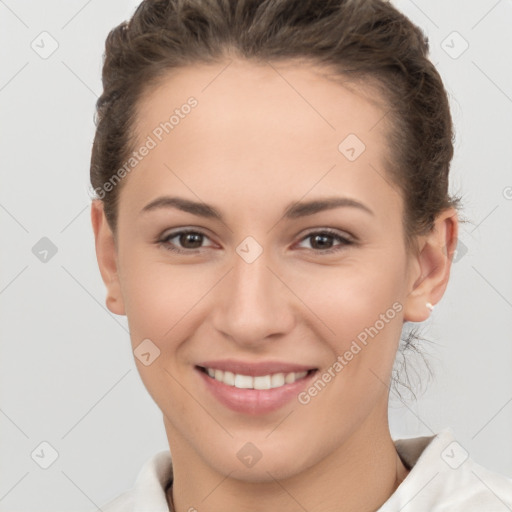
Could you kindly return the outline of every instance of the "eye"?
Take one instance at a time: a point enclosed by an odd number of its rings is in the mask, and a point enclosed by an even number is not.
[[[329,254],[341,251],[347,246],[355,244],[355,242],[347,237],[341,235],[337,232],[329,229],[324,229],[320,231],[311,232],[302,239],[302,243],[310,238],[314,252],[321,254]],[[339,240],[340,244],[333,247],[332,239]]]
[[[204,239],[209,239],[206,234],[199,231],[188,229],[170,232],[158,240],[158,244],[170,251],[183,254],[192,253],[203,248]],[[312,232],[302,238],[301,243],[307,240],[311,240],[313,251],[320,254],[329,254],[341,251],[347,246],[355,244],[355,242],[347,237],[341,235],[337,232],[329,229],[325,229]],[[340,242],[337,246],[333,246],[333,239]],[[171,241],[176,239],[176,243]],[[176,245],[180,244],[181,248]]]
[[[207,236],[201,232],[188,229],[190,230],[182,230],[169,233],[157,241],[158,243],[168,250],[179,253],[189,253],[195,250],[202,248],[202,243]],[[176,243],[170,241],[177,238],[178,243],[182,245],[183,249],[176,246]]]

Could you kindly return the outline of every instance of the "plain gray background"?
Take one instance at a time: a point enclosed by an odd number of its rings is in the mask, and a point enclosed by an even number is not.
[[[108,0],[0,1],[0,129],[1,161],[0,216],[2,235],[0,270],[1,351],[0,360],[0,511],[91,511],[132,486],[143,463],[158,450],[168,449],[161,414],[140,381],[130,348],[126,319],[110,314],[105,307],[105,291],[96,263],[90,216],[88,178],[95,101],[101,90],[100,74],[104,40],[110,29],[131,15],[138,1]],[[456,130],[456,154],[452,164],[451,191],[463,194],[466,215],[473,223],[460,227],[460,243],[448,290],[423,328],[425,352],[435,377],[429,383],[420,362],[418,368],[426,390],[416,402],[409,399],[404,405],[393,396],[389,413],[393,438],[431,435],[449,425],[472,458],[490,469],[512,477],[512,30],[512,1],[398,0],[393,3],[423,29],[430,39],[432,61],[437,65],[449,93]],[[51,454],[50,444],[59,456],[47,470],[39,466],[33,452]],[[48,250],[45,261],[40,261],[41,248]],[[52,55],[43,55],[58,44]]]

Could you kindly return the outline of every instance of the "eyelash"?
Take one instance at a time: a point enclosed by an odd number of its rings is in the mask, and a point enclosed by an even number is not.
[[[321,230],[310,232],[299,241],[302,242],[316,235],[327,235],[336,239],[342,243],[342,244],[333,248],[323,250],[309,249],[312,251],[322,255],[337,253],[342,250],[347,246],[353,245],[356,242],[346,237],[342,236],[335,231],[327,228]],[[165,249],[178,254],[190,254],[200,250],[203,248],[189,249],[180,249],[168,241],[181,235],[194,234],[208,238],[208,236],[200,231],[192,230],[180,230],[169,234],[163,238],[159,239],[157,243]]]

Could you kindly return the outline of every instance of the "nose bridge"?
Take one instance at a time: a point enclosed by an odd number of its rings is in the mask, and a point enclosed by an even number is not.
[[[252,344],[260,342],[272,334],[283,333],[290,329],[293,318],[292,310],[286,296],[285,287],[268,267],[272,268],[270,252],[264,250],[254,239],[242,242],[236,249],[233,259],[233,267],[223,284],[217,305],[216,324],[217,329],[240,343]]]

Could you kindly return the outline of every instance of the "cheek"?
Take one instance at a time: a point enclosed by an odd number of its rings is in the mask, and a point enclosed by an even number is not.
[[[316,286],[304,287],[301,292],[307,299],[307,305],[322,320],[321,334],[328,333],[324,338],[330,349],[332,359],[319,377],[329,383],[324,399],[317,402],[318,407],[330,407],[333,402],[339,404],[342,410],[349,410],[355,415],[364,416],[377,400],[387,392],[387,384],[394,362],[403,325],[403,300],[402,296],[404,263],[398,254],[386,260],[380,253],[380,258],[369,258],[364,261],[353,261],[346,265],[331,269],[320,268],[309,276]]]
[[[209,277],[203,272],[201,277],[190,265],[188,268],[168,265],[148,257],[147,253],[134,252],[125,256],[123,262],[122,288],[126,314],[129,324],[131,343],[140,377],[149,393],[162,410],[172,410],[175,414],[187,417],[186,402],[183,398],[183,390],[180,384],[186,382],[188,367],[181,363],[188,362],[184,351],[188,346],[187,342],[199,326],[198,323],[201,312],[201,298],[212,286],[214,276]],[[147,367],[136,355],[142,350],[137,348],[146,340],[150,340],[158,349],[150,348],[159,354]]]
[[[350,272],[343,276],[323,281],[319,279],[316,291],[309,291],[309,306],[329,329],[329,335],[323,338],[329,346],[331,357],[326,366],[320,370],[317,379],[301,398],[303,404],[311,400],[310,405],[315,412],[310,417],[329,417],[333,431],[346,422],[348,414],[352,426],[359,424],[379,404],[386,403],[389,381],[403,325],[403,320],[398,268],[384,276],[382,272],[372,271],[367,267],[365,272]],[[322,333],[328,331],[322,327]]]
[[[377,327],[387,332],[389,324],[396,324],[396,329],[401,330],[402,322],[401,318],[403,281],[404,277],[404,265],[397,256],[386,262],[382,255],[373,262],[370,258],[346,260],[337,267],[311,267],[308,271],[308,279],[304,280],[303,273],[298,272],[290,285],[308,308],[317,315],[316,323],[322,322],[326,328],[321,333],[327,333],[328,339],[335,340],[338,349],[343,349],[347,342],[355,338],[366,329],[378,322]],[[380,320],[384,317],[385,328]]]
[[[216,278],[210,270],[192,265],[168,265],[161,259],[150,258],[143,251],[125,256],[122,262],[122,290],[126,313],[130,327],[132,342],[134,346],[143,339],[148,338],[155,341],[160,347],[164,347],[168,353],[176,349],[172,341],[180,339],[180,332],[185,338],[191,331],[191,324],[198,315],[201,305],[201,300],[214,285]]]

